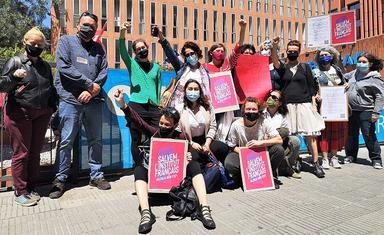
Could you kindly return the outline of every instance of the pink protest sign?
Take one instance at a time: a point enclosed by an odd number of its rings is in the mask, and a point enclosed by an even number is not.
[[[168,193],[172,186],[177,186],[184,179],[186,171],[186,165],[187,141],[183,140],[166,139],[156,138],[152,138],[150,148],[150,155],[148,171],[148,182],[149,192]]]
[[[331,39],[332,45],[347,44],[355,43],[356,41],[356,34],[355,15],[355,11],[350,11],[348,12],[336,13],[331,15]]]
[[[227,72],[223,72],[215,73],[210,75],[210,88],[211,92],[212,104],[216,113],[220,113],[229,111],[238,110],[239,108],[237,97],[234,86],[232,76],[230,71],[225,71]]]
[[[252,191],[258,191],[262,190],[275,189],[271,167],[268,153],[265,148],[249,149],[250,148],[241,147],[239,155],[243,186],[245,192]]]

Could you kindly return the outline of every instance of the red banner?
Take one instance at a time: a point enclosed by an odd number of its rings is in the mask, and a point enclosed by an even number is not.
[[[356,41],[356,32],[355,17],[355,13],[354,11],[350,11],[348,12],[336,13],[331,15],[331,39],[332,45],[345,44],[355,43]]]
[[[234,82],[237,95],[240,103],[244,103],[245,98],[250,96],[258,98],[259,100],[263,100],[268,93],[272,89],[271,80],[269,66],[269,59],[267,56],[251,55],[241,55],[237,61],[237,65],[235,71],[235,77]]]

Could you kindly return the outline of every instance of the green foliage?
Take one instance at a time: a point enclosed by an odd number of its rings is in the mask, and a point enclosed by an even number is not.
[[[0,60],[7,60],[12,57],[25,52],[25,49],[20,47],[13,47],[15,48],[9,47],[5,47],[7,48],[0,48]],[[50,52],[46,50],[41,54],[41,58],[46,61],[50,63],[54,63],[55,61],[55,56],[50,54]]]

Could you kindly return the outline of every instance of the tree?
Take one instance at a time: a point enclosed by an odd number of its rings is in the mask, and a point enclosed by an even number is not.
[[[31,1],[27,0],[0,0],[0,25],[3,27],[0,31],[0,47],[10,47],[21,46],[23,36],[31,27],[38,26],[42,28],[42,22],[46,17],[49,12],[48,4],[50,0],[35,0]],[[49,39],[51,35],[46,35],[47,39]]]

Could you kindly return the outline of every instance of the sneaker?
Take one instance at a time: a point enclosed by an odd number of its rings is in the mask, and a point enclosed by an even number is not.
[[[333,168],[337,169],[341,169],[341,165],[340,165],[337,157],[332,157],[331,162],[331,166],[332,164]]]
[[[33,206],[37,204],[37,201],[32,198],[27,194],[23,194],[19,196],[16,196],[15,198],[15,202],[19,205],[26,207]]]
[[[90,180],[89,185],[95,187],[96,187],[101,190],[109,190],[111,187],[110,183],[103,178],[98,178],[100,179]]]
[[[54,199],[60,198],[64,193],[65,191],[65,182],[61,181],[60,180],[56,178],[53,182],[52,185],[52,187],[49,193],[49,198]]]
[[[324,158],[322,161],[322,166],[321,167],[326,170],[329,170],[330,169],[329,160]]]
[[[344,158],[344,164],[355,163],[357,161],[357,157],[347,156]]]
[[[316,162],[314,162],[314,173],[318,178],[322,178],[325,177],[325,174],[322,168],[319,164],[318,161]]]
[[[373,168],[376,169],[383,169],[382,162],[379,160],[373,160],[372,163]]]
[[[141,211],[141,218],[139,226],[138,231],[140,234],[145,234],[150,232],[152,228],[152,225],[156,222],[156,218],[154,214],[148,209],[145,209]]]
[[[40,201],[41,197],[35,190],[31,190],[29,194],[30,197],[38,202]]]
[[[216,226],[211,214],[211,210],[209,206],[205,205],[206,206],[201,205],[198,210],[198,214],[197,218],[202,222],[205,228],[210,229],[215,229],[216,227]]]
[[[300,173],[295,172],[290,176],[293,178],[297,179],[301,179],[302,177]]]

